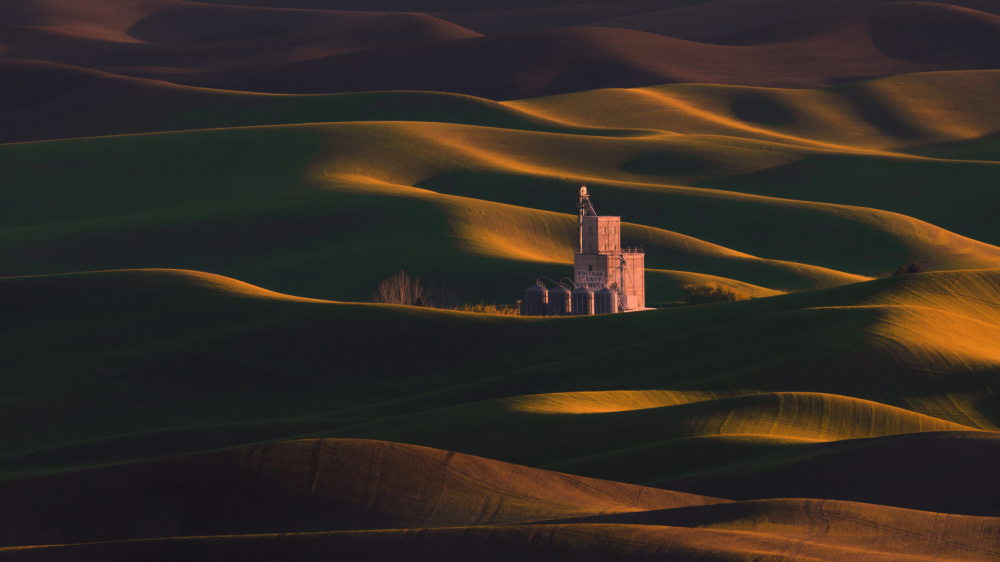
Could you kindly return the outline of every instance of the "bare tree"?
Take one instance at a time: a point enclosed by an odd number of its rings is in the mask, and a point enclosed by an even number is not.
[[[421,283],[419,276],[411,278],[405,271],[400,271],[380,283],[372,299],[375,303],[399,304],[417,306],[431,306],[428,289]]]

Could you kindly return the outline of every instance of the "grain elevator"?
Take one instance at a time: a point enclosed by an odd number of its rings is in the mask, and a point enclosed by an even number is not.
[[[574,288],[572,292],[561,282],[550,290],[540,280],[525,292],[525,314],[530,316],[571,314],[578,315],[601,314],[632,311],[645,308],[644,259],[645,255],[641,249],[621,247],[621,219],[617,216],[598,216],[592,204],[587,188],[583,185],[579,192],[578,214],[579,244],[574,257],[574,275],[569,282]]]

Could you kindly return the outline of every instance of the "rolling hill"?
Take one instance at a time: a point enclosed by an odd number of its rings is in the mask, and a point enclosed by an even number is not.
[[[798,2],[787,0],[466,1],[444,0],[10,0],[0,5],[0,438],[0,560],[554,560],[1000,560],[1000,237],[993,218],[1000,175],[1000,5],[995,0]],[[455,304],[513,305],[536,280],[568,277],[577,242],[576,193],[585,183],[600,214],[622,216],[622,244],[645,251],[648,312],[587,317],[529,318],[453,310]],[[379,282],[402,270],[430,286],[432,308],[370,303]],[[684,286],[710,283],[738,290],[750,300],[683,307]],[[923,273],[890,276],[912,261]]]
[[[582,26],[578,18],[568,17],[569,27],[552,24],[539,29],[485,35],[432,15],[405,11],[376,12],[227,5],[166,0],[131,3],[114,0],[89,0],[83,3],[15,1],[6,7],[0,41],[6,58],[59,63],[135,77],[153,78],[183,85],[271,93],[323,93],[386,90],[426,90],[459,93],[499,100],[614,87],[633,87],[672,83],[701,83],[794,88],[818,87],[900,73],[998,68],[997,43],[1000,15],[958,6],[920,2],[887,3],[832,15],[803,16],[808,21],[784,20],[735,35],[727,44],[700,43],[672,36],[622,27]]]
[[[608,90],[503,104],[462,96],[422,93],[267,96],[226,93],[138,82],[105,110],[110,116],[119,107],[118,121],[97,113],[76,119],[75,128],[119,135],[0,146],[0,169],[12,183],[36,186],[7,196],[0,249],[8,273],[39,274],[99,269],[164,267],[217,272],[287,293],[336,300],[367,300],[379,280],[402,268],[461,287],[467,299],[507,299],[533,278],[569,261],[574,235],[565,194],[583,182],[599,190],[601,209],[624,209],[627,240],[646,247],[653,282],[673,300],[693,274],[712,276],[760,295],[849,283],[885,273],[911,259],[933,269],[991,268],[1000,265],[987,204],[998,168],[992,160],[915,156],[915,147],[973,138],[999,126],[988,97],[995,92],[995,73],[909,75],[865,84],[866,97],[875,91],[904,121],[915,124],[934,107],[936,128],[924,127],[919,137],[892,135],[895,130],[857,108],[859,90],[766,90],[679,86],[636,90]],[[748,123],[731,110],[741,99],[770,99],[813,121],[774,126]],[[28,123],[90,98],[71,93],[22,112]],[[166,129],[199,104],[218,110],[191,116],[184,126],[201,129],[157,134],[121,135],[137,126]],[[376,265],[338,276],[340,259],[375,259]],[[909,115],[897,108],[916,92],[934,92],[920,106],[911,101]],[[174,104],[150,114],[140,110],[139,100],[155,101]],[[919,198],[896,196],[903,188],[927,194]],[[953,95],[968,100],[963,110],[948,104]],[[333,120],[325,124],[302,123],[311,115]],[[111,85],[118,79],[92,75],[97,84]],[[934,187],[965,177],[946,192]],[[402,232],[423,234],[387,243]],[[726,221],[704,220],[720,212]],[[242,119],[257,126],[234,126]],[[45,254],[30,251],[42,243]]]
[[[394,556],[423,560],[468,556],[525,560],[554,555],[585,559],[626,559],[638,556],[708,556],[718,559],[755,555],[838,557],[862,549],[871,560],[917,560],[929,549],[951,560],[974,560],[997,553],[980,540],[997,532],[996,518],[947,515],[846,502],[806,500],[735,502],[570,476],[426,448],[360,440],[321,440],[288,442],[113,469],[98,469],[30,481],[16,489],[0,489],[5,499],[5,540],[54,545],[0,549],[0,556],[13,560],[52,560],[139,557],[152,560],[185,559],[202,560],[226,551],[254,561],[279,556],[318,560],[324,551],[371,559]],[[69,502],[88,515],[89,527],[48,527],[42,537],[28,534],[37,523],[9,516],[22,497],[37,503],[40,495],[60,510]],[[45,521],[49,505],[35,505],[36,518]],[[105,499],[109,494],[117,499],[111,506]],[[875,524],[886,531],[872,535]]]
[[[752,456],[789,447],[923,432],[996,430],[998,411],[988,397],[995,391],[997,304],[996,271],[926,273],[714,307],[673,309],[635,316],[582,318],[560,321],[562,329],[554,334],[546,321],[374,305],[343,304],[288,297],[215,276],[162,269],[1,279],[3,301],[12,323],[5,336],[5,355],[13,369],[10,423],[23,411],[49,412],[0,456],[9,475],[192,452],[257,440],[321,433],[414,442],[533,465],[563,463],[611,452],[657,454],[673,440],[682,447],[692,437],[729,436],[715,443]],[[581,356],[564,353],[582,333],[595,330],[609,334],[602,348]],[[48,362],[39,361],[38,332],[60,349]],[[448,341],[455,351],[443,357],[432,341]],[[676,468],[642,478],[678,477]],[[720,357],[705,352],[711,346],[730,350]],[[685,462],[698,466],[697,453],[688,453]],[[229,399],[232,387],[240,387],[239,400]],[[708,446],[702,453],[710,458],[719,452]],[[81,338],[80,321],[92,325]]]

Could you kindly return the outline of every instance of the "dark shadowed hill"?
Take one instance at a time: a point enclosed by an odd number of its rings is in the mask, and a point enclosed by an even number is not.
[[[188,72],[132,69],[133,74],[199,86],[268,92],[301,93],[398,89],[446,91],[497,99],[507,99],[613,87],[633,87],[667,83],[688,82],[780,87],[817,87],[865,77],[931,70],[993,68],[1000,62],[1000,50],[969,51],[965,27],[961,25],[950,38],[927,37],[913,43],[905,32],[889,27],[874,35],[865,22],[852,20],[845,25],[790,45],[728,46],[705,45],[629,30],[602,28],[574,28],[507,35],[349,53],[282,64]],[[971,21],[975,33],[982,37],[982,29],[1000,29],[1000,17],[984,15]],[[938,47],[929,53],[920,45],[929,40]]]
[[[790,499],[737,502],[549,472],[436,449],[365,440],[312,440],[283,442],[213,454],[76,472],[0,485],[2,533],[0,555],[4,560],[210,560],[222,554],[248,560],[321,559],[333,552],[362,560],[406,559],[550,560],[554,557],[577,560],[690,559],[692,551],[724,561],[765,552],[780,556],[809,554],[811,558],[833,560],[862,549],[867,560],[921,560],[928,550],[952,560],[977,560],[997,555],[997,518],[958,516],[839,501]],[[75,517],[63,518],[68,509]]]
[[[549,472],[440,450],[376,441],[328,439],[284,442],[217,453],[74,472],[0,484],[1,546],[185,536],[331,531],[384,528],[418,528],[521,523],[582,516],[721,503],[725,500]],[[81,525],[46,526],[54,511],[69,507],[80,516]],[[35,506],[31,518],[21,516],[29,503]]]
[[[60,63],[131,76],[153,78],[184,85],[272,93],[320,93],[402,89],[456,92],[498,100],[612,87],[630,87],[682,82],[784,87],[815,87],[868,77],[920,71],[996,68],[1000,63],[997,46],[1000,17],[973,9],[918,2],[893,3],[824,15],[790,13],[787,19],[743,18],[741,26],[711,39],[728,45],[699,43],[677,38],[690,36],[669,27],[643,26],[654,33],[632,29],[612,17],[609,23],[551,16],[547,25],[520,27],[483,36],[436,13],[357,11],[263,7],[188,3],[172,0],[138,3],[98,0],[70,5],[51,0],[34,3],[16,0],[5,9],[0,41],[5,57]],[[644,21],[677,21],[668,11]],[[569,11],[572,4],[536,8]],[[497,11],[467,11],[482,18]],[[579,5],[584,12],[606,4]],[[648,9],[648,4],[636,4],[631,9]]]
[[[590,24],[639,30],[695,41],[710,43],[733,43],[741,38],[745,42],[751,37],[760,42],[774,42],[782,39],[781,27],[799,37],[806,36],[851,14],[873,10],[882,5],[930,4],[934,7],[944,8],[956,6],[1000,16],[1000,3],[995,0],[952,0],[928,2],[899,2],[895,0],[841,0],[835,3],[813,2],[800,2],[796,0],[715,0],[678,6],[666,6],[651,11],[638,13]]]

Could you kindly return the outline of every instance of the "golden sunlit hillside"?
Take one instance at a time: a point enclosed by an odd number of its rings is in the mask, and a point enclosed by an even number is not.
[[[1000,2],[989,0],[786,2],[782,0],[469,0],[10,0],[0,6],[0,314],[0,560],[1000,560],[1000,235],[994,215],[1000,194]]]

